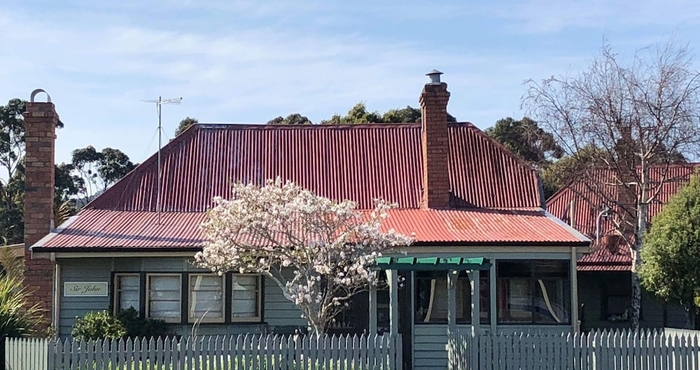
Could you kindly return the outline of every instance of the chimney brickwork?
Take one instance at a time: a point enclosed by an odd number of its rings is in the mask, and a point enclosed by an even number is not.
[[[450,94],[447,90],[447,84],[439,82],[439,74],[437,79],[425,85],[419,99],[422,116],[423,185],[423,191],[422,208],[428,208],[439,209],[448,208],[450,203],[450,192],[451,188],[448,169],[449,143],[447,121],[447,106]]]
[[[25,225],[24,230],[25,258],[25,284],[32,293],[30,300],[31,304],[40,302],[45,312],[46,317],[50,319],[52,310],[53,275],[55,263],[48,259],[32,258],[29,248],[49,233],[53,227],[54,179],[55,128],[59,120],[53,103],[33,102],[28,102],[24,115],[26,151],[25,160],[25,198],[24,213]]]

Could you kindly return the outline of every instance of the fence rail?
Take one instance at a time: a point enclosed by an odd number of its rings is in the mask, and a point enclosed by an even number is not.
[[[585,334],[522,334],[500,335],[478,335],[458,333],[450,333],[448,340],[448,357],[450,370],[469,370],[516,369],[520,370],[541,369],[612,370],[628,369],[661,370],[685,370],[700,369],[700,332],[688,331],[674,331],[666,333],[662,330],[643,330],[637,331],[625,330],[623,331],[597,331]]]
[[[5,345],[7,370],[102,370],[261,370],[265,369],[324,370],[384,370],[401,368],[401,336],[382,335],[344,336],[297,336],[251,335],[187,338],[108,340],[88,341],[45,339],[7,339]]]

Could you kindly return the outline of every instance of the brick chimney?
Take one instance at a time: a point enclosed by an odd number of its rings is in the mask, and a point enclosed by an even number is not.
[[[427,74],[431,79],[424,87],[419,99],[422,117],[423,185],[423,191],[422,208],[431,208],[440,209],[449,207],[450,195],[450,184],[448,170],[448,163],[449,147],[447,121],[447,106],[450,94],[447,90],[447,84],[440,81],[441,72],[434,70]]]
[[[25,256],[25,284],[32,293],[30,300],[32,304],[38,302],[42,303],[47,318],[51,318],[52,308],[53,275],[55,263],[48,259],[41,259],[32,256],[29,248],[49,233],[53,227],[54,175],[55,128],[59,120],[53,103],[47,93],[47,102],[34,102],[35,95],[45,91],[37,89],[33,92],[24,112],[26,149],[25,162],[25,193],[24,216],[25,221],[24,232]]]

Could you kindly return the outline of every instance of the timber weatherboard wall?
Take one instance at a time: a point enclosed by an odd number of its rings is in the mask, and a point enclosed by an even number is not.
[[[81,317],[92,311],[110,310],[112,306],[113,292],[113,272],[154,272],[158,273],[209,272],[191,265],[192,258],[170,257],[146,257],[142,258],[95,258],[63,259],[56,261],[61,266],[59,312],[58,334],[63,337],[68,336],[77,317]],[[243,333],[258,333],[268,330],[287,333],[297,328],[305,328],[307,324],[294,304],[285,298],[277,284],[264,277],[262,302],[263,322],[207,323],[200,324],[197,332],[203,335],[227,335]],[[108,282],[108,297],[65,297],[63,291],[65,282]],[[191,332],[192,324],[168,324],[176,334],[186,334]]]
[[[585,304],[584,320],[585,330],[593,329],[616,328],[625,329],[629,327],[629,321],[621,321],[615,322],[607,320],[606,315],[603,310],[604,289],[603,285],[607,285],[610,289],[614,288],[620,291],[629,291],[631,282],[629,272],[599,272],[579,272],[579,302]],[[680,305],[672,304],[667,305],[666,321],[664,324],[663,311],[663,303],[657,298],[643,290],[642,295],[642,315],[640,322],[640,327],[659,328],[663,327],[680,328],[687,328],[687,321],[685,313]]]

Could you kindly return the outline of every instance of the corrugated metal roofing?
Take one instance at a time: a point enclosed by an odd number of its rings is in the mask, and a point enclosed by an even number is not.
[[[41,246],[48,248],[182,248],[202,246],[198,226],[215,196],[230,198],[232,181],[262,184],[266,179],[279,177],[291,180],[320,195],[337,200],[351,199],[357,202],[360,209],[371,209],[375,197],[399,204],[386,225],[406,233],[414,232],[420,242],[471,243],[483,242],[504,243],[580,243],[581,239],[543,213],[536,171],[469,123],[449,125],[450,153],[448,167],[452,196],[451,204],[460,210],[419,210],[422,193],[423,172],[420,124],[395,125],[278,126],[264,125],[195,125],[162,148],[162,226],[156,224],[157,156],[152,156],[128,175],[97,198],[80,212],[76,221]]]
[[[581,245],[588,243],[561,226],[557,220],[540,210],[499,210],[491,209],[447,210],[397,209],[390,211],[389,217],[384,224],[385,229],[392,229],[407,235],[414,235],[417,243],[455,243],[467,245],[474,244],[539,244],[544,245],[577,244]],[[189,248],[197,249],[203,246],[204,239],[199,227],[205,216],[200,212],[165,212],[161,214],[161,224],[158,224],[157,213],[153,212],[89,209],[82,212],[78,218],[65,229],[40,246],[45,249],[62,248],[106,249],[113,248],[156,248],[160,249]]]
[[[269,125],[197,125],[172,141],[162,149],[162,210],[174,212],[202,212],[210,207],[214,196],[230,197],[232,181],[262,184],[266,179],[280,177],[291,180],[320,195],[337,200],[351,199],[358,203],[359,208],[370,209],[374,198],[380,197],[397,204],[402,208],[420,207],[422,187],[421,128],[417,125],[372,125],[273,126]],[[487,137],[471,123],[452,125],[449,130],[451,149],[448,169],[456,205],[461,207],[526,208],[541,206],[536,172]],[[90,204],[87,208],[140,211],[156,211],[157,159],[154,155]]]
[[[573,183],[554,194],[547,202],[547,210],[554,215],[570,224],[577,230],[595,241],[596,236],[596,219],[605,204],[614,210],[615,206],[608,199],[617,199],[617,188],[613,186],[606,186],[602,184],[613,183],[613,172],[600,170],[592,177],[596,179],[596,184],[607,188],[606,192],[594,192],[587,186],[580,181]],[[670,165],[666,174],[660,169],[652,171],[652,183],[661,184],[661,180],[665,178],[665,182],[658,188],[658,194],[649,207],[648,217],[649,223],[656,216],[673,195],[688,182],[696,168],[700,168],[700,164]],[[629,246],[620,244],[619,251],[612,253],[604,247],[600,247],[593,245],[591,254],[583,257],[579,262],[579,271],[601,271],[605,270],[616,271],[631,270],[631,260]],[[602,218],[600,230],[601,237],[614,233],[615,229],[610,219]]]

